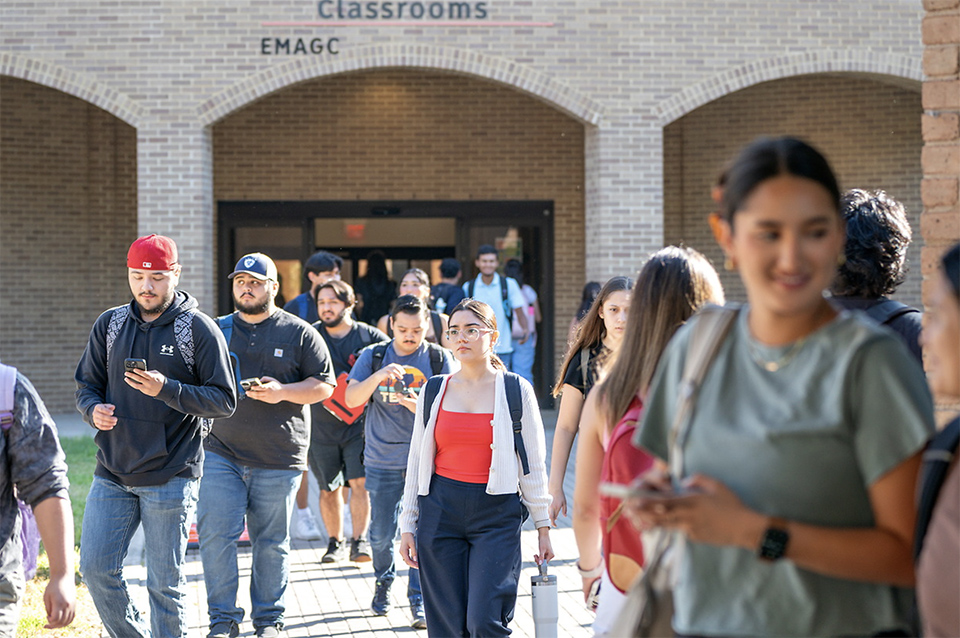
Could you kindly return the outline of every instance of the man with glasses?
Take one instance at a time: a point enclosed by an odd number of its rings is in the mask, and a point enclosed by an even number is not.
[[[397,534],[399,513],[405,482],[407,457],[412,436],[418,392],[432,375],[452,373],[455,365],[452,355],[448,350],[424,340],[429,320],[429,309],[423,301],[412,295],[404,295],[397,300],[391,314],[390,323],[395,338],[390,342],[365,348],[350,372],[345,399],[349,407],[357,407],[370,400],[365,419],[365,442],[364,453],[365,481],[371,504],[371,521],[369,533],[376,584],[371,609],[375,615],[386,615],[391,605],[389,592],[396,575],[394,543]],[[426,627],[418,571],[410,570],[407,592],[415,629]]]

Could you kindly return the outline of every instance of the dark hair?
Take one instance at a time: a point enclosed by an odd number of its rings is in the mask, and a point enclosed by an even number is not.
[[[518,284],[522,287],[524,283],[523,278],[523,271],[522,264],[519,259],[511,258],[506,263],[504,267],[504,272],[505,276],[510,277],[516,280]]]
[[[403,295],[396,300],[390,314],[391,318],[395,318],[401,312],[412,315],[419,315],[424,318],[429,316],[429,308],[425,301],[414,295]]]
[[[423,270],[419,268],[411,268],[404,272],[401,281],[409,275],[412,275],[416,277],[418,282],[423,286],[430,287],[429,275]]]
[[[870,192],[858,189],[853,189],[844,194],[841,201],[841,213],[846,223],[845,262],[840,265],[837,278],[832,287],[832,292],[839,296],[856,296],[870,299],[892,294],[905,278],[906,251],[913,236],[903,205],[882,191]]]
[[[956,243],[941,257],[941,267],[950,285],[955,296],[960,300],[960,243]]]
[[[342,270],[343,262],[342,258],[327,251],[322,250],[313,254],[304,264],[305,273],[315,273],[337,271]]]
[[[325,282],[317,287],[317,299],[319,302],[319,291],[325,289],[329,289],[333,291],[337,299],[344,303],[348,308],[352,308],[356,303],[356,297],[353,288],[345,282],[333,279]]]
[[[388,275],[386,265],[386,258],[384,253],[379,250],[374,250],[366,255],[367,262],[366,277],[371,281],[375,281],[379,282],[388,281]]]
[[[481,301],[471,298],[465,298],[459,302],[455,308],[449,313],[449,317],[453,317],[458,312],[464,311],[473,314],[483,325],[492,330],[497,330],[497,324],[495,312],[489,305]],[[507,371],[507,367],[492,350],[490,353],[490,362],[495,369],[503,371]]]
[[[599,282],[591,281],[586,284],[583,288],[581,302],[576,314],[576,321],[581,321],[586,315],[600,291],[602,286]]]
[[[553,396],[558,396],[561,392],[565,376],[569,367],[575,358],[579,357],[580,351],[585,348],[593,348],[602,343],[606,333],[605,323],[599,315],[603,305],[609,296],[616,292],[623,291],[629,291],[633,286],[633,279],[624,276],[612,277],[605,283],[594,300],[587,314],[580,323],[577,329],[575,337],[570,345],[559,373],[558,379],[553,390]]]
[[[499,253],[496,248],[492,245],[488,244],[482,244],[478,249],[477,254],[477,258],[487,254],[493,254],[499,258]]]
[[[674,333],[697,311],[708,303],[722,304],[724,300],[723,290],[717,273],[702,254],[690,248],[669,246],[653,254],[640,270],[634,288],[623,341],[618,351],[606,362],[604,379],[594,390],[606,405],[609,422],[605,424],[609,432],[627,410],[634,396],[646,392],[663,352]]]
[[[439,267],[440,273],[442,278],[448,279],[456,277],[461,271],[461,264],[456,258],[443,258]]]
[[[719,215],[733,227],[734,214],[741,209],[750,195],[762,182],[785,174],[808,179],[820,184],[829,194],[839,215],[840,193],[836,178],[824,156],[811,146],[797,138],[784,137],[780,138],[759,138],[744,148],[724,171]]]

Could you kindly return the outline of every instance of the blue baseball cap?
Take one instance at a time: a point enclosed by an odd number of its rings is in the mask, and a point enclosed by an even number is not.
[[[235,267],[235,270],[227,277],[230,279],[241,273],[248,274],[260,280],[269,280],[278,281],[278,272],[275,264],[272,259],[262,253],[251,253],[240,258]]]

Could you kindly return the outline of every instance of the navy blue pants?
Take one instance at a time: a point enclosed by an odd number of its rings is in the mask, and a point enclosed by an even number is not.
[[[418,497],[420,508],[417,535],[417,547],[424,606],[429,636],[445,637],[490,637],[510,635],[509,623],[514,617],[521,563],[520,535],[524,509],[518,494],[490,495],[486,493],[486,485],[466,483],[434,475],[428,495]]]

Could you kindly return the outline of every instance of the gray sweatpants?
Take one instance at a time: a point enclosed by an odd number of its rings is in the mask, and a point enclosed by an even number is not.
[[[22,558],[22,552],[19,533],[15,533],[11,539],[0,548],[0,638],[14,638],[18,623],[20,602],[22,597],[24,586],[21,564]]]

